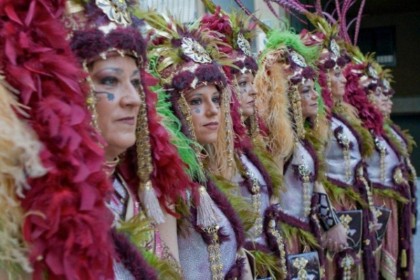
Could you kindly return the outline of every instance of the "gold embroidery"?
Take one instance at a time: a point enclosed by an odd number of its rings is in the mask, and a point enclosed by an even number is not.
[[[298,269],[298,279],[301,280],[306,280],[308,275],[308,274],[305,268],[306,268],[307,264],[308,264],[308,260],[304,258],[296,258],[293,262],[293,266]]]
[[[347,215],[342,215],[340,218],[340,220],[342,224],[346,231],[347,232],[348,232],[350,228],[349,225],[352,220],[352,217],[350,215],[346,214]]]
[[[286,259],[286,255],[283,237],[281,235],[278,229],[277,229],[275,220],[271,219],[269,223],[269,228],[268,230],[270,234],[271,234],[275,237],[278,248],[280,255],[280,262],[281,270],[285,279],[287,278],[287,270]]]
[[[343,269],[344,270],[343,275],[343,280],[351,280],[351,269],[354,264],[355,263],[353,258],[351,256],[347,255],[342,259],[340,265]]]
[[[212,280],[222,280],[224,279],[223,272],[223,264],[221,260],[221,255],[218,232],[220,226],[217,225],[205,228],[204,229],[205,232],[210,235],[211,239],[211,244],[207,247],[209,255],[209,258],[212,276]]]
[[[107,15],[108,19],[121,25],[126,26],[130,25],[131,24],[131,20],[127,4],[125,0],[96,0],[96,4],[98,8],[99,8]]]

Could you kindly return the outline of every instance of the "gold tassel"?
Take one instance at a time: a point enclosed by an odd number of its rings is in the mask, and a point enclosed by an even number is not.
[[[197,225],[203,228],[206,228],[211,227],[217,224],[218,223],[217,216],[214,203],[211,198],[207,192],[206,188],[204,186],[200,186],[199,191],[199,204],[197,207]]]
[[[142,199],[147,215],[151,218],[158,224],[164,223],[165,219],[165,217],[163,213],[158,200],[156,196],[156,194],[153,188],[151,181],[148,181],[145,186],[144,191],[140,191],[144,188],[140,188],[139,195]]]
[[[152,184],[150,180],[150,174],[152,173],[153,169],[151,153],[150,134],[148,124],[147,106],[146,101],[145,92],[142,87],[139,92],[141,100],[141,106],[138,115],[136,134],[136,145],[138,169],[137,174],[140,180],[139,193],[139,197],[141,197],[148,216],[153,219],[156,224],[160,224],[165,221],[165,217],[163,213]]]
[[[401,252],[401,268],[407,268],[407,253],[405,249],[404,248]]]

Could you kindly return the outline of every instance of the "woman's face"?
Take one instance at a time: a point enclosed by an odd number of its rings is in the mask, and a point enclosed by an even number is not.
[[[106,141],[105,154],[107,160],[112,160],[123,152],[135,143],[136,137],[135,133],[138,111],[139,113],[141,83],[139,70],[133,58],[116,55],[103,60],[98,60],[94,62],[89,71],[90,76],[93,82],[95,95],[97,99],[96,104],[98,126],[102,135]]]
[[[385,97],[382,91],[382,88],[378,86],[377,86],[375,90],[369,90],[369,99],[372,104],[373,105],[379,110],[382,112],[382,110],[384,107],[384,97]]]
[[[254,114],[255,106],[256,91],[253,83],[254,81],[254,75],[251,73],[247,73],[243,74],[239,74],[235,75],[235,77],[240,95],[241,110],[244,117],[249,117],[253,115]]]
[[[390,96],[383,93],[383,89],[379,87],[378,87],[374,94],[372,92],[370,98],[374,101],[374,105],[379,108],[383,116],[387,118],[391,114],[392,108],[392,101]]]
[[[386,98],[384,100],[385,116],[389,117],[392,111],[393,102],[392,101],[391,96],[386,96]]]
[[[331,91],[334,99],[339,100],[343,99],[343,98],[345,94],[345,90],[346,80],[343,74],[341,69],[334,69],[328,72],[328,77],[331,82]]]
[[[198,142],[202,145],[216,143],[218,132],[220,124],[220,115],[221,117],[220,106],[221,98],[220,93],[214,85],[207,85],[188,92],[185,95],[186,100],[190,107],[194,131]]]
[[[304,119],[317,117],[316,116],[318,111],[318,95],[314,88],[314,81],[311,79],[307,79],[303,84],[299,85],[299,90],[301,98],[302,115]]]

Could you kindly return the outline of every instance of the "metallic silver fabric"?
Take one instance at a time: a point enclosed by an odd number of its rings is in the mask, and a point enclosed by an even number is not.
[[[304,205],[303,186],[302,182],[299,178],[295,173],[293,166],[297,166],[303,164],[305,164],[309,171],[313,174],[315,174],[314,165],[314,161],[311,155],[303,145],[299,141],[295,146],[293,157],[287,168],[284,173],[284,181],[286,189],[286,192],[282,194],[280,201],[281,206],[287,214],[291,215],[300,219],[305,222],[308,221],[308,217],[305,216],[304,211]],[[314,187],[314,183],[310,181],[309,185],[310,185],[308,194],[310,199],[312,196]]]
[[[383,182],[381,179],[381,173],[380,154],[376,149],[371,157],[367,159],[368,166],[367,168],[369,180],[374,183],[379,183],[387,187],[391,187],[394,185],[393,180],[393,172],[395,167],[400,164],[399,158],[395,152],[390,146],[387,141],[386,141],[381,137],[377,138],[381,144],[385,146],[386,150],[385,163],[385,179]]]
[[[178,235],[178,240],[180,261],[185,280],[211,280],[212,278],[210,268],[209,255],[207,249],[207,244],[204,242],[200,233],[196,232],[194,228],[190,227],[187,236],[182,236]],[[229,240],[222,243],[220,247],[221,255],[223,266],[223,274],[225,275],[231,267],[236,261],[236,249],[237,245],[236,238],[232,227],[227,219],[220,209],[216,208],[216,213],[220,220],[219,224],[223,229],[223,233],[229,236]]]
[[[126,269],[125,268],[122,263],[118,262],[114,260],[113,266],[114,272],[114,279],[117,280],[135,280],[135,279],[131,273]]]
[[[240,159],[249,171],[253,173],[256,179],[258,180],[261,190],[260,189],[261,199],[260,216],[264,217],[265,210],[270,206],[270,199],[268,193],[266,182],[261,174],[251,161],[244,155],[241,155]],[[252,227],[247,237],[246,241],[252,241],[258,243],[262,245],[266,245],[265,235],[264,232],[256,238],[251,237],[256,235],[252,233],[254,229]],[[241,194],[250,205],[252,205],[252,194],[245,188],[240,188]]]
[[[360,148],[357,139],[351,130],[342,122],[336,118],[333,117],[331,121],[331,132],[338,128],[342,126],[343,133],[348,139],[352,146],[352,147],[349,151],[349,165],[350,177],[346,179],[346,165],[344,161],[344,155],[342,147],[339,145],[338,141],[334,135],[331,135],[327,146],[325,155],[326,169],[326,176],[333,179],[337,180],[350,185],[354,182],[354,173],[357,165],[362,159],[360,152]]]

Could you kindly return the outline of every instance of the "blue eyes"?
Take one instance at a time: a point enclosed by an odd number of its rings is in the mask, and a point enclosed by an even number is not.
[[[117,85],[120,81],[117,77],[109,76],[108,76],[99,80],[99,83],[102,85],[109,87],[113,87]],[[137,89],[141,88],[141,80],[139,79],[134,79],[130,81],[133,86]]]
[[[213,97],[212,100],[213,103],[220,105],[220,98],[218,95],[217,97]]]
[[[112,86],[118,83],[118,79],[114,77],[105,77],[100,80],[100,84],[107,86]]]
[[[189,102],[190,105],[195,106],[201,105],[203,103],[202,98],[193,98],[195,99],[191,99]],[[211,100],[214,104],[220,105],[220,96],[214,96],[216,97],[212,97]]]
[[[196,98],[198,99],[193,99],[190,101],[190,105],[200,105],[201,103],[201,99],[200,99]]]

